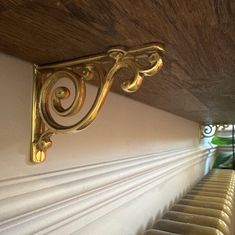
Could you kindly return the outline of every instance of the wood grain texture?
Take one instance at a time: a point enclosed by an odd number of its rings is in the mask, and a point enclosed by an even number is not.
[[[164,44],[167,51],[164,58],[165,65],[162,71],[154,77],[149,77],[145,80],[142,88],[137,93],[126,96],[155,107],[160,108],[184,117],[201,123],[222,122],[235,122],[235,4],[235,0],[144,0],[63,0],[59,1],[53,0],[44,1],[34,0],[28,0],[14,1],[0,1],[0,50],[4,52],[38,64],[44,64],[66,60],[101,52],[105,52],[108,48],[118,45],[130,47],[152,42],[160,42]],[[120,82],[115,82],[113,91],[123,94],[120,88]]]

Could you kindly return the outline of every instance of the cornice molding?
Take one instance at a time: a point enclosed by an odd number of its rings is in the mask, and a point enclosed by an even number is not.
[[[165,182],[187,168],[191,167],[204,161],[213,154],[213,152],[202,148],[192,147],[188,149],[182,149],[129,158],[121,160],[113,161],[92,165],[38,175],[0,181],[0,234],[17,232],[17,234],[43,234],[54,231],[60,231],[60,229],[69,229],[70,224],[75,222],[77,230],[85,226],[91,222],[139,196],[145,192]]]

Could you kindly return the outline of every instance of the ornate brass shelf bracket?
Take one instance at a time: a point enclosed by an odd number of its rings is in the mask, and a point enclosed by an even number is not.
[[[157,73],[161,68],[163,64],[162,57],[164,50],[159,44],[152,44],[129,50],[122,48],[114,48],[109,50],[104,54],[85,57],[66,62],[41,66],[35,65],[34,74],[33,99],[32,118],[31,162],[35,163],[42,163],[46,158],[46,152],[52,145],[51,137],[60,133],[75,133],[85,128],[94,121],[107,96],[107,95],[118,72],[122,69],[127,69],[134,76],[122,83],[121,88],[126,92],[134,92],[139,89],[145,76],[151,76]],[[82,109],[86,96],[86,81],[97,79],[99,83],[95,100],[88,112],[77,122],[71,125],[65,125],[60,123],[56,117],[63,118],[70,117],[76,114]],[[73,86],[74,93],[71,104],[68,107],[63,104],[63,101],[70,96],[71,90],[65,86],[58,86],[58,82],[62,83],[62,79],[68,79]]]

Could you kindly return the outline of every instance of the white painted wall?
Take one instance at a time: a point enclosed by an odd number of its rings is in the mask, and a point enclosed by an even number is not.
[[[33,165],[29,163],[31,98],[32,78],[32,65],[28,63],[0,53],[0,92],[1,96],[0,103],[1,110],[0,155],[1,160],[0,179],[4,184],[12,178],[25,177],[31,177],[36,174],[40,174],[72,168],[83,167],[108,161],[123,160],[138,156],[161,153],[165,156],[168,150],[174,150],[181,157],[181,151],[188,149],[198,149],[199,143],[199,135],[198,124],[174,115],[131,100],[113,93],[110,93],[106,103],[96,121],[84,131],[74,135],[59,135],[54,138],[54,147],[48,151],[48,156],[46,162],[40,165]],[[206,152],[199,156],[203,159],[180,173],[172,180],[167,179],[161,188],[154,188],[127,205],[122,205],[121,209],[114,211],[106,217],[90,224],[84,222],[84,228],[77,234],[92,235],[106,234],[113,235],[117,234],[122,235],[136,234],[137,230],[142,231],[150,219],[154,216],[172,200],[190,185],[200,178],[204,173],[205,160]],[[89,91],[93,93],[95,88],[89,85]],[[106,227],[112,230],[106,233]]]

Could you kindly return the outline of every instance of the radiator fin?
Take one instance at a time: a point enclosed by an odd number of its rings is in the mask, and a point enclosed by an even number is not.
[[[174,234],[193,235],[229,235],[234,234],[233,231],[234,223],[232,218],[234,217],[234,201],[235,179],[235,174],[233,170],[224,170],[220,169],[218,170],[213,170],[207,175],[182,198],[166,213],[164,215],[161,219],[156,222],[152,229],[146,231],[144,235],[170,235]]]

